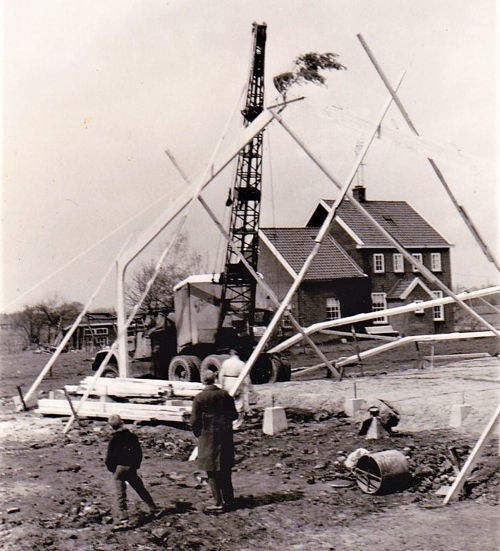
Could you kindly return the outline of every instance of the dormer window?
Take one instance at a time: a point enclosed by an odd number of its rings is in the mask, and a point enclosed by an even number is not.
[[[375,253],[373,256],[373,269],[374,273],[384,273],[385,269],[384,254],[379,253]]]

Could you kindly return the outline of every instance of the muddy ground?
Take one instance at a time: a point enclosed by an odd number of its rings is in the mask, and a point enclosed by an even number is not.
[[[149,519],[133,491],[129,491],[130,512],[136,526],[124,532],[113,532],[112,479],[102,463],[110,431],[103,421],[87,420],[63,436],[64,419],[41,417],[34,412],[14,413],[11,398],[20,384],[25,393],[49,357],[27,352],[1,357],[0,441],[0,543],[3,550],[162,550],[337,550],[359,549],[416,551],[493,550],[499,549],[498,493],[500,486],[498,438],[490,441],[469,483],[468,494],[450,506],[444,507],[435,490],[453,480],[454,472],[447,448],[454,445],[464,461],[498,404],[498,358],[441,363],[417,370],[414,354],[387,357],[365,364],[362,377],[358,366],[347,370],[345,379],[339,383],[324,378],[321,370],[308,374],[315,379],[255,387],[254,414],[236,436],[237,462],[233,479],[238,501],[236,511],[216,516],[203,514],[203,506],[210,503],[210,494],[203,475],[187,459],[196,441],[186,427],[140,424],[131,427],[141,439],[145,456],[141,473],[152,494],[164,510],[160,518]],[[412,479],[386,495],[363,494],[343,463],[348,454],[362,446],[372,452],[396,449],[407,455]],[[359,419],[347,419],[342,411],[344,400],[353,396],[355,382],[357,395],[369,404],[374,397],[392,400],[402,418],[391,439],[368,441],[358,435]],[[79,380],[90,373],[90,364],[83,353],[63,354],[42,387],[45,392]],[[262,433],[262,409],[273,402],[286,407],[289,429],[273,438]],[[451,407],[464,400],[474,408],[461,429],[448,428]],[[480,350],[486,350],[493,343],[483,342]]]

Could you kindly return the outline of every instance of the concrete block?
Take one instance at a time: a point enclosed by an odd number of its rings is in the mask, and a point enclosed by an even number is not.
[[[463,422],[468,415],[472,410],[471,406],[467,404],[457,404],[452,406],[452,410],[450,420],[450,427],[458,428],[462,426]]]
[[[287,429],[288,426],[287,421],[285,409],[281,407],[269,407],[264,409],[263,430],[264,433],[270,435],[274,435]]]
[[[15,408],[16,412],[20,412],[24,410],[24,406],[21,400],[20,396],[15,396],[12,398]],[[27,402],[25,399],[25,404],[27,409],[35,408],[38,404],[38,399],[35,393]]]
[[[344,411],[347,416],[352,417],[356,417],[359,412],[364,408],[365,400],[357,398],[351,399],[346,399],[344,403]]]

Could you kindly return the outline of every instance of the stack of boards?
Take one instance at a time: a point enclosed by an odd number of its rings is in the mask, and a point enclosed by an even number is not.
[[[43,415],[72,416],[71,404],[79,417],[107,418],[112,414],[118,414],[125,420],[148,421],[160,421],[186,423],[190,418],[192,400],[203,388],[203,383],[125,378],[98,378],[92,385],[93,377],[86,377],[77,385],[67,385],[64,390],[51,392],[48,399],[39,399],[37,412]],[[92,386],[88,399],[82,401],[82,397]]]

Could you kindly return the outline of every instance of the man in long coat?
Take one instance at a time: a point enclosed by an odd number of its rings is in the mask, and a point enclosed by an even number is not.
[[[207,512],[216,512],[233,509],[234,503],[234,495],[231,477],[234,464],[233,421],[238,418],[234,400],[227,392],[214,385],[216,374],[209,370],[204,377],[205,388],[194,398],[191,417],[191,424],[193,432],[198,439],[198,466],[207,472],[209,482],[215,502],[215,507],[207,508]]]

